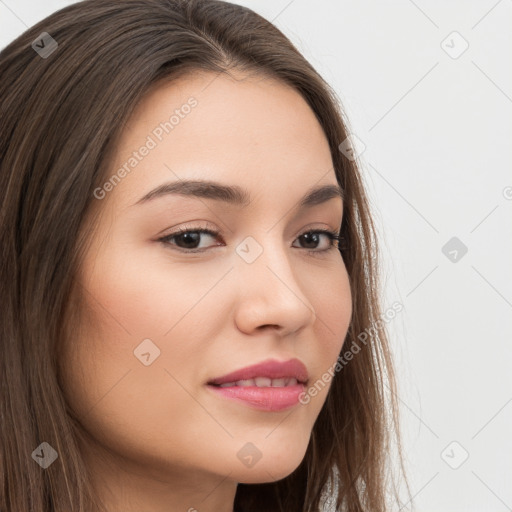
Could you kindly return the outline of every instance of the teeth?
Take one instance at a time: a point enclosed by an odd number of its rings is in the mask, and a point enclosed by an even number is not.
[[[272,382],[272,379],[264,377],[258,377],[254,379],[255,385],[258,387],[270,387]]]
[[[239,381],[220,384],[220,387],[231,387],[235,386],[246,387],[250,386],[263,387],[279,387],[292,386],[297,385],[298,382],[296,378],[284,378],[272,379],[265,377],[258,377],[254,379],[239,380]]]
[[[240,380],[236,382],[236,385],[241,387],[254,386],[255,385],[253,379],[249,379],[245,380]]]

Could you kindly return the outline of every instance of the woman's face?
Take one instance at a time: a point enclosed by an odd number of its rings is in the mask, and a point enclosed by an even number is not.
[[[238,78],[202,73],[154,88],[144,99],[126,125],[105,186],[95,192],[102,217],[78,276],[85,293],[84,319],[62,355],[67,399],[90,437],[89,460],[108,449],[110,460],[118,460],[120,472],[190,482],[199,475],[219,483],[221,475],[236,483],[272,482],[290,474],[304,457],[312,429],[330,387],[321,376],[335,364],[348,328],[352,306],[348,275],[335,241],[315,230],[339,231],[344,204],[335,194],[301,207],[302,198],[314,188],[337,184],[327,140],[312,110],[297,92],[277,82],[260,77]],[[215,388],[207,383],[216,378],[269,359],[282,362],[297,358],[308,370],[306,390],[317,383],[318,393],[301,403],[294,392],[268,390],[268,381],[258,380],[260,391],[241,391],[254,400],[230,398],[234,387]],[[214,199],[212,187],[200,196],[183,193],[160,193],[142,201],[151,191],[166,184],[183,185],[188,180],[209,181],[243,190],[249,200],[242,204],[226,193]],[[178,229],[192,232],[172,238]],[[217,235],[196,232],[202,229],[214,231]]]

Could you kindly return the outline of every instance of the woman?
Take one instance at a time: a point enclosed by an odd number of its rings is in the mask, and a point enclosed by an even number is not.
[[[203,511],[321,511],[330,492],[339,511],[385,511],[389,431],[394,428],[399,443],[393,367],[380,317],[375,233],[356,161],[346,157],[347,131],[334,93],[279,30],[249,9],[216,0],[85,0],[53,14],[25,32],[0,53],[2,223],[1,468],[3,487],[1,511]]]

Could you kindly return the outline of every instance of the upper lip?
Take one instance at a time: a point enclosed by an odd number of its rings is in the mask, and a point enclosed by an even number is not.
[[[298,382],[306,383],[308,379],[308,372],[306,366],[297,358],[284,361],[280,361],[273,359],[269,359],[259,363],[235,371],[209,381],[208,384],[212,384],[217,385],[251,379],[258,377],[266,377],[271,379],[288,378],[296,378]]]

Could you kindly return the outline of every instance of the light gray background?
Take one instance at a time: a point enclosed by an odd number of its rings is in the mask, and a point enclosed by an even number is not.
[[[405,307],[388,325],[397,364],[406,456],[416,511],[504,511],[512,508],[512,379],[511,374],[512,278],[512,175],[510,171],[512,130],[512,4],[511,0],[460,1],[334,1],[280,0],[271,2],[239,1],[275,23],[297,46],[337,92],[362,151],[359,157],[380,234],[383,258],[384,310],[397,300]],[[0,44],[1,48],[33,24],[72,1],[0,0]],[[455,236],[469,249],[445,255],[441,248]],[[468,47],[459,57],[466,40]]]

